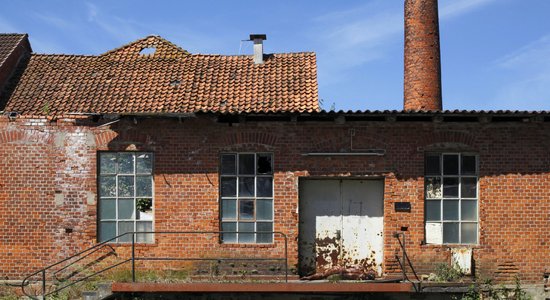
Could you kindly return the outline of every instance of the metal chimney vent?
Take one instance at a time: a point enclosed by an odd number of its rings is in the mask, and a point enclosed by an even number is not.
[[[257,64],[261,64],[264,62],[263,57],[263,41],[267,39],[266,34],[250,34],[250,40],[253,41],[254,45],[253,47],[254,51],[254,63]]]

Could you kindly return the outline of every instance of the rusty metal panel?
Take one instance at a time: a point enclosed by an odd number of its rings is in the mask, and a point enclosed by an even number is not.
[[[354,268],[381,275],[383,255],[383,181],[379,180],[306,180],[300,183],[300,225],[299,248],[300,272],[301,276],[316,273],[321,273],[332,268]]]

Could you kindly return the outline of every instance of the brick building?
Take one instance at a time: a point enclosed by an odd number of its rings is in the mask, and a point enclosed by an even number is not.
[[[550,112],[539,111],[442,111],[437,26],[437,12],[414,7],[421,1],[406,1],[406,71],[404,111],[321,111],[318,104],[315,54],[311,53],[263,54],[261,35],[254,35],[255,57],[192,54],[157,36],[150,36],[97,56],[33,54],[26,35],[0,34],[0,104],[3,114],[0,118],[0,278],[21,279],[24,275],[101,242],[112,239],[111,246],[121,253],[127,253],[131,235],[116,236],[132,231],[227,232],[223,234],[138,234],[136,238],[140,255],[204,257],[246,256],[271,259],[285,255],[283,234],[287,236],[289,265],[300,277],[338,266],[366,268],[381,278],[400,273],[397,257],[402,252],[394,233],[406,232],[408,255],[418,274],[432,273],[437,262],[450,264],[453,249],[471,249],[473,274],[511,282],[517,274],[525,282],[540,284],[550,269]],[[425,60],[437,62],[427,69]]]

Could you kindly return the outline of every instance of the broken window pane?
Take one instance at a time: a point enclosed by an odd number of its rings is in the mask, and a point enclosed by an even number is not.
[[[476,156],[472,155],[464,155],[462,156],[461,173],[464,175],[474,175],[477,173],[476,170]]]
[[[477,198],[477,178],[473,177],[464,177],[462,178],[461,187],[461,197],[464,198]]]
[[[133,232],[134,230],[134,222],[132,221],[128,222],[118,222],[118,235],[120,235],[127,232]],[[132,240],[132,236],[131,234],[127,234],[120,237],[119,238],[119,242],[131,242]]]
[[[238,229],[239,233],[238,238],[239,243],[253,243],[254,241],[254,233],[240,233],[243,232],[254,232],[254,225],[255,223],[250,222],[248,223],[239,223],[238,225]]]
[[[226,175],[232,175],[236,174],[236,155],[230,154],[226,154],[221,156],[221,174]]]
[[[113,199],[101,199],[100,202],[100,211],[99,215],[101,220],[106,219],[116,219],[116,201]]]
[[[258,233],[257,236],[257,243],[271,243],[273,239],[273,233]],[[257,225],[257,230],[258,232],[262,231],[267,232],[272,232],[273,230],[273,224],[270,222],[258,222]]]
[[[457,155],[443,155],[443,174],[446,175],[458,175],[459,173],[459,156]]]
[[[239,197],[253,197],[254,195],[254,177],[240,177],[239,180]]]
[[[231,177],[227,178],[228,177],[222,177],[221,180],[221,196],[224,197],[235,197],[236,195],[236,179],[235,177]]]
[[[272,200],[256,200],[257,210],[257,214],[256,219],[259,220],[272,220],[273,218],[273,213]]]
[[[461,205],[461,218],[462,220],[471,221],[477,221],[477,201],[475,200],[462,200]]]
[[[223,242],[228,243],[233,243],[237,242],[237,234],[235,233],[223,233],[221,238]],[[222,231],[229,232],[236,232],[237,230],[237,223],[233,222],[226,222],[222,223]]]
[[[440,156],[438,155],[428,155],[427,157],[426,155],[425,166],[425,174],[428,175],[441,175],[440,162]]]
[[[457,200],[444,200],[443,203],[443,220],[459,220],[459,201]]]
[[[443,181],[443,197],[446,198],[458,198],[458,178],[452,177],[450,178],[444,178]]]
[[[272,158],[271,154],[258,154],[257,157],[257,174],[271,174],[272,172]]]
[[[427,200],[426,203],[426,220],[429,221],[440,221],[441,219],[441,201],[439,200]]]
[[[132,153],[119,153],[118,160],[118,173],[121,174],[129,174],[134,173],[134,154]]]
[[[136,157],[136,172],[142,174],[151,174],[152,172],[152,154],[148,153],[138,153]]]
[[[118,196],[121,197],[133,197],[134,195],[134,177],[132,176],[119,176],[118,179]]]
[[[99,239],[101,242],[109,240],[115,237],[116,235],[116,222],[100,222]],[[111,241],[114,242],[116,241]]]
[[[443,243],[459,243],[459,223],[443,223]]]
[[[255,173],[254,165],[255,155],[253,154],[240,154],[239,157],[239,174],[244,175],[254,175]]]
[[[254,218],[254,201],[252,200],[240,200],[239,203],[239,219],[244,220],[250,220]]]
[[[114,176],[100,176],[99,182],[100,196],[101,197],[115,197],[116,195],[116,177]]]
[[[132,199],[119,199],[118,204],[118,219],[133,219],[134,217],[134,200]]]
[[[112,174],[116,173],[116,168],[117,164],[116,157],[116,153],[101,153],[100,156],[100,173],[103,174]]]
[[[226,220],[228,219],[233,220],[237,218],[236,210],[237,206],[237,201],[235,200],[222,200],[222,220]]]
[[[468,244],[476,244],[477,242],[477,224],[475,223],[462,223],[461,226],[461,243]]]
[[[431,198],[429,199],[437,198],[441,198],[442,196],[441,183],[441,177],[429,177],[427,178],[426,179],[426,185],[425,189],[426,193],[426,198]]]
[[[136,196],[139,197],[151,197],[152,195],[152,180],[151,176],[137,176],[136,179]]]
[[[257,177],[257,197],[272,197],[272,188],[273,190],[272,183],[272,178],[270,177]]]

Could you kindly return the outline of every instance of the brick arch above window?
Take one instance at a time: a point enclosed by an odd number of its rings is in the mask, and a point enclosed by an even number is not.
[[[440,131],[438,132],[434,132],[433,134],[425,135],[420,143],[424,148],[434,145],[443,144],[441,145],[448,144],[463,145],[467,147],[473,148],[476,143],[476,136],[472,134],[462,131]]]
[[[261,150],[273,150],[278,141],[278,137],[268,132],[250,131],[246,131],[244,132],[234,132],[226,134],[221,140],[221,145],[224,150],[228,150],[229,149],[233,150],[244,149],[249,146],[260,147],[264,147],[264,149],[258,149]],[[252,150],[247,148],[248,151]]]

